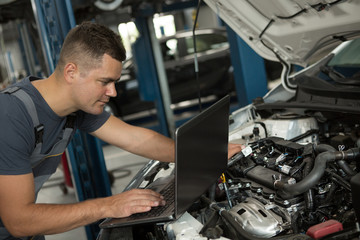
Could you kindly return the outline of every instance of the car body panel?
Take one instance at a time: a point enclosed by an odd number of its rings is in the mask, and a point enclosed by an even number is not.
[[[284,62],[305,66],[308,64],[315,52],[319,58],[319,51],[324,51],[325,46],[332,49],[343,41],[351,39],[359,35],[360,31],[359,17],[360,5],[360,1],[324,1],[312,0],[308,1],[294,0],[290,1],[278,0],[269,0],[265,1],[259,0],[250,1],[240,0],[204,0],[212,9],[216,13],[253,49],[264,58],[269,60],[278,61],[279,56]]]

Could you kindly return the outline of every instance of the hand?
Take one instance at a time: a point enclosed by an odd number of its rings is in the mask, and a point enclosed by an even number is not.
[[[112,217],[116,218],[127,217],[135,213],[138,213],[150,211],[152,207],[156,207],[158,206],[165,205],[165,201],[164,201],[162,196],[158,193],[148,189],[133,189],[110,197],[108,198],[111,199],[109,207],[110,213],[108,217]]]
[[[228,159],[229,159],[234,155],[239,152],[243,149],[245,148],[245,146],[240,144],[229,143],[228,146]]]

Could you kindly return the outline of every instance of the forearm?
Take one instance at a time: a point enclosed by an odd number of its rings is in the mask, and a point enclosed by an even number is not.
[[[7,214],[3,214],[2,219],[5,226],[12,235],[19,237],[24,236],[53,234],[67,231],[77,227],[83,226],[94,222],[101,219],[110,217],[117,218],[127,217],[135,213],[144,212],[148,211],[153,207],[166,204],[160,194],[148,189],[133,189],[119,194],[104,198],[99,198],[78,203],[72,204],[35,204],[33,203],[19,206],[11,209]]]
[[[4,222],[8,230],[15,236],[20,236],[45,235],[59,233],[71,230],[72,229],[89,224],[105,217],[106,215],[105,203],[106,199],[96,199],[73,204],[29,204],[23,208],[19,208],[18,213],[14,212],[12,218],[7,218]]]
[[[126,149],[133,153],[147,158],[161,161],[166,162],[174,162],[175,152],[175,145],[173,140],[156,132],[147,129],[143,129],[143,133],[138,139],[134,139],[133,143],[129,149]]]
[[[170,162],[174,162],[175,148],[174,142],[173,140],[158,133],[154,131],[144,128],[130,125],[112,116],[111,116],[107,122],[99,129],[91,134],[95,136],[110,144],[121,148],[125,150],[144,157],[161,161]]]
[[[149,211],[153,207],[163,204],[161,195],[148,189],[135,189],[105,198],[99,198],[78,203],[72,204],[35,204],[35,191],[33,175],[32,173],[22,175],[0,175],[0,217],[6,228],[12,235],[17,237],[46,234],[51,234],[63,232],[77,227],[86,225],[101,219],[109,217],[119,218],[129,216],[134,213]]]

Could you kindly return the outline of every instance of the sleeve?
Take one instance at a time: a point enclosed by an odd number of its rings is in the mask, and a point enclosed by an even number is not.
[[[18,100],[8,96],[0,96],[0,102],[2,106],[2,110],[0,113],[0,170],[0,175],[17,175],[30,173],[32,170],[30,160],[30,158],[35,140],[34,138],[32,122],[30,117],[26,111],[25,107]]]
[[[101,114],[97,115],[89,114],[82,111],[79,111],[77,114],[77,128],[81,130],[88,133],[93,132],[100,128],[109,118],[110,117],[110,113],[103,111]]]

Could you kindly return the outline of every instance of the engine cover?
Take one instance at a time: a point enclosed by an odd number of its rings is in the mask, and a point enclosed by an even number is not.
[[[267,210],[263,204],[257,200],[253,198],[247,198],[246,201],[240,203],[232,208],[229,212],[237,221],[243,229],[253,235],[258,237],[269,238],[278,234],[283,231],[282,225],[283,223],[282,218],[270,210]]]

